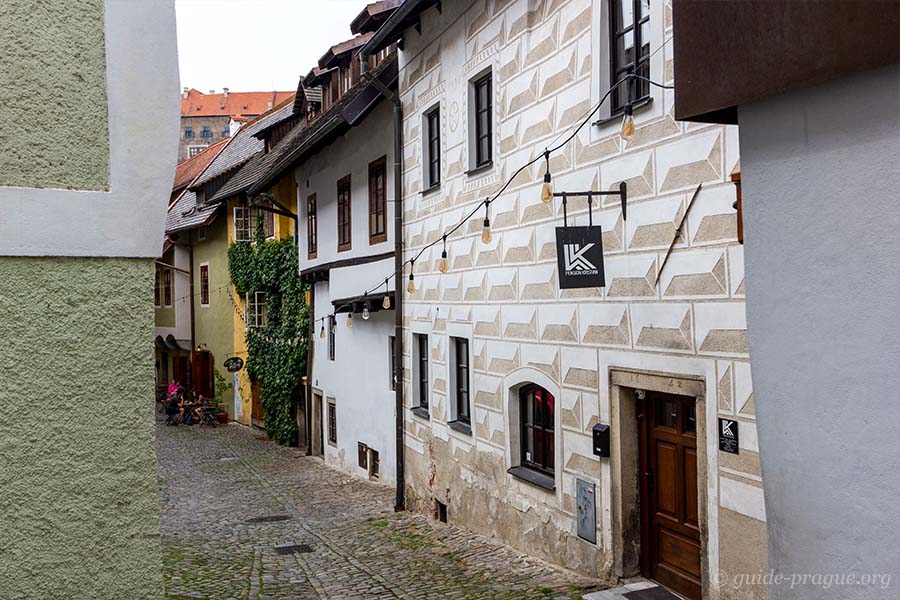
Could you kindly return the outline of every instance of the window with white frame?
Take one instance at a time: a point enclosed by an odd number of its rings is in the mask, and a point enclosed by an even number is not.
[[[650,0],[608,0],[608,24],[610,67],[610,87],[631,73],[647,79],[650,75]],[[650,92],[649,82],[644,79],[634,79],[619,86],[611,96],[610,102],[611,114],[615,115],[622,112],[626,104],[636,104],[648,99]]]
[[[233,213],[234,241],[241,242],[250,241],[251,237],[249,213],[249,208],[244,204],[239,204],[234,206]]]
[[[424,176],[426,191],[440,186],[441,174],[441,157],[440,116],[439,107],[435,106],[423,115],[423,130],[425,134],[423,138],[423,154]]]
[[[335,361],[336,341],[336,321],[334,315],[329,315],[328,318],[328,356],[330,361]]]
[[[491,166],[493,161],[493,85],[491,72],[489,70],[469,82],[469,169],[476,170]]]
[[[455,429],[470,433],[471,417],[470,393],[471,387],[470,348],[469,339],[461,337],[450,337],[450,358],[449,367],[451,414],[450,426]]]
[[[248,328],[261,328],[267,326],[267,296],[265,292],[254,292],[246,294],[246,323]]]
[[[429,344],[428,335],[424,334],[413,334],[413,378],[414,413],[427,418],[429,413],[430,388],[429,367]]]

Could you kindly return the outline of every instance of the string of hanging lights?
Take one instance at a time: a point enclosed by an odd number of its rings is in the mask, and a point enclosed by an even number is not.
[[[551,154],[564,148],[591,120],[603,104],[618,87],[634,80],[641,80],[663,89],[674,89],[674,86],[661,84],[641,75],[630,73],[612,85],[578,125],[563,141],[544,149],[543,153],[530,160],[518,168],[494,194],[481,201],[468,214],[433,241],[425,245],[414,255],[405,260],[401,265],[401,269],[409,264],[407,291],[411,295],[417,291],[415,279],[415,263],[425,252],[440,243],[442,248],[439,270],[443,274],[449,271],[449,261],[447,249],[447,238],[465,225],[483,206],[485,210],[481,238],[484,245],[492,242],[490,211],[490,204],[504,193],[517,176],[543,158],[546,164],[541,191],[541,200],[545,203],[551,203],[555,197],[565,197],[565,193],[554,193],[550,163]],[[633,106],[630,101],[624,105],[620,135],[626,142],[634,137],[635,129]],[[347,302],[335,308],[333,312],[312,322],[322,321],[320,338],[324,339],[325,335],[325,319],[336,317],[337,312],[348,309],[347,327],[352,328],[353,306],[357,302]],[[389,282],[398,273],[392,273],[383,280],[385,291],[382,306],[385,310],[390,309]],[[368,321],[369,315],[367,296],[380,288],[382,283],[377,284],[363,293],[363,319]],[[666,45],[662,44],[653,54]]]

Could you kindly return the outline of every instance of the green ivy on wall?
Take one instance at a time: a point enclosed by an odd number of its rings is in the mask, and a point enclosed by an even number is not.
[[[292,401],[301,394],[301,379],[306,373],[309,310],[305,298],[306,286],[299,281],[298,256],[293,238],[266,241],[264,236],[261,219],[255,234],[255,243],[240,242],[231,244],[228,251],[230,277],[237,292],[243,297],[248,293],[265,292],[267,296],[267,323],[265,327],[247,328],[246,335],[248,358],[246,365],[250,379],[259,382],[262,403],[265,410],[265,429],[279,444],[294,445],[298,441],[297,424],[291,416]]]

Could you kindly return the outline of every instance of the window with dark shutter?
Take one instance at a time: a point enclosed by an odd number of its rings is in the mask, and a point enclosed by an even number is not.
[[[417,362],[416,375],[416,393],[417,407],[426,417],[429,406],[429,361],[428,336],[423,334],[414,334],[416,349],[416,358]]]
[[[630,73],[649,78],[649,52],[650,31],[649,0],[609,0],[610,67],[611,86],[623,79]],[[621,113],[627,103],[635,104],[649,96],[649,81],[633,78],[630,82],[620,85],[611,96],[611,115]]]
[[[383,157],[369,164],[368,174],[369,178],[369,227],[370,245],[386,241],[386,214],[385,210],[386,204],[386,157]]]
[[[335,361],[335,356],[336,342],[335,338],[336,334],[336,323],[334,315],[328,315],[328,356],[330,361]]]
[[[338,252],[343,251],[350,250],[352,238],[351,231],[351,181],[349,175],[339,180],[337,184],[337,204]]]
[[[164,283],[164,305],[168,307],[172,306],[172,278],[170,269],[166,268],[163,275]]]
[[[308,259],[314,259],[317,255],[317,198],[315,193],[307,198],[307,233]]]
[[[208,306],[210,302],[209,275],[209,266],[205,264],[200,266],[200,301],[201,305]]]
[[[427,135],[427,156],[428,160],[427,169],[427,180],[428,188],[436,187],[440,185],[440,167],[441,163],[440,158],[440,120],[439,109],[435,108],[426,115]]]
[[[492,78],[489,73],[474,82],[475,100],[475,168],[486,166],[492,162]]]
[[[160,269],[158,266],[155,270],[154,297],[154,306],[159,308],[161,297],[161,280]]]
[[[469,398],[470,394],[469,387],[469,343],[467,339],[463,338],[452,338],[454,346],[455,391],[456,416],[456,420],[466,424],[470,424],[470,417]]]

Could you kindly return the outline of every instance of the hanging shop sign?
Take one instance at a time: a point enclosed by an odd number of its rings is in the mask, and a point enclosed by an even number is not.
[[[725,452],[735,454],[739,454],[738,421],[724,418],[719,418],[719,450]]]
[[[601,226],[573,226],[569,227],[556,227],[556,233],[559,279],[559,288],[564,289],[599,287],[605,287],[605,278],[603,260],[602,235]]]
[[[237,356],[233,356],[225,360],[223,365],[226,370],[231,373],[235,373],[239,371],[243,368],[244,364],[243,359]]]

